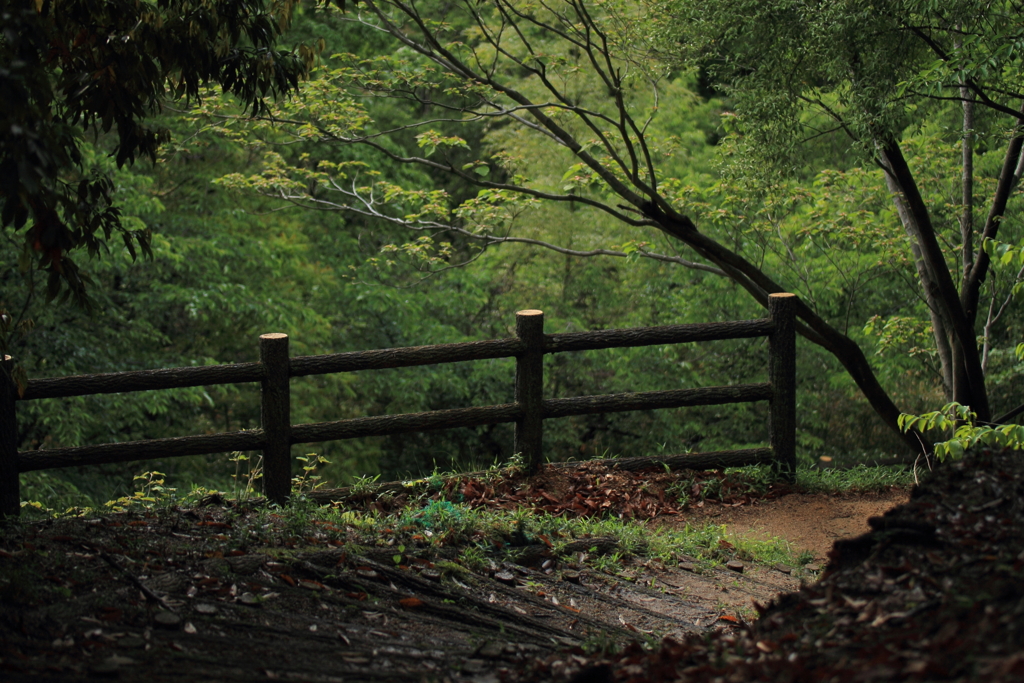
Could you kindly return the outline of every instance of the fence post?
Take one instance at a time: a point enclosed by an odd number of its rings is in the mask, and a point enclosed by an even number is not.
[[[20,488],[18,464],[18,443],[16,413],[16,403],[17,391],[12,375],[14,364],[12,356],[5,355],[0,363],[0,519],[20,515]]]
[[[280,333],[268,333],[260,336],[260,360],[264,370],[264,377],[261,383],[261,421],[266,443],[263,450],[263,475],[265,495],[269,501],[282,505],[288,500],[291,490],[291,446],[290,437],[291,425],[290,408],[288,335]]]
[[[774,293],[769,295],[768,305],[769,317],[775,322],[775,329],[769,337],[769,379],[772,389],[770,404],[769,442],[773,452],[773,469],[777,475],[790,482],[795,481],[796,473],[795,444],[796,440],[795,359],[795,312],[797,297],[790,293]]]
[[[544,322],[542,310],[529,309],[516,312],[516,336],[524,342],[526,347],[523,353],[517,357],[515,383],[515,401],[522,407],[523,415],[515,424],[514,441],[514,452],[521,454],[529,474],[535,473],[541,464],[542,450],[543,420],[542,416],[544,336],[543,327]]]

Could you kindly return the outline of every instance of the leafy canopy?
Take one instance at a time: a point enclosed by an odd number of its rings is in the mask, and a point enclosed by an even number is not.
[[[0,222],[1,228],[19,230],[26,226],[21,268],[28,268],[33,260],[49,271],[48,294],[51,299],[64,288],[64,296],[86,304],[86,277],[67,253],[83,245],[94,256],[116,232],[134,258],[137,247],[149,251],[149,233],[125,226],[112,199],[115,189],[109,174],[88,171],[83,162],[82,137],[87,131],[108,138],[118,167],[155,153],[168,134],[145,121],[173,99],[197,100],[204,84],[215,83],[239,98],[254,115],[266,111],[265,99],[294,91],[316,58],[314,48],[302,45],[293,51],[276,49],[275,44],[288,24],[299,0],[162,0],[153,3],[134,0],[4,0],[0,5]]]

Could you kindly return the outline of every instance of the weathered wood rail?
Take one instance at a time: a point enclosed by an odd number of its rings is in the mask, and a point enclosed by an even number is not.
[[[291,490],[291,446],[295,444],[514,422],[514,451],[522,454],[532,471],[540,465],[544,419],[579,415],[769,400],[769,449],[663,456],[674,467],[709,468],[771,462],[780,476],[791,477],[795,474],[795,356],[794,295],[781,293],[769,296],[769,315],[766,319],[545,335],[541,310],[525,310],[517,313],[516,338],[289,358],[287,335],[275,333],[260,336],[260,362],[112,373],[31,380],[20,397],[11,377],[13,358],[5,356],[0,374],[0,516],[17,515],[20,510],[19,473],[52,468],[262,449],[265,494],[272,502],[285,503]],[[16,408],[18,401],[246,382],[261,383],[261,429],[255,430],[33,451],[18,451]],[[508,404],[360,418],[310,424],[291,425],[289,381],[291,377],[458,362],[516,357],[515,402]],[[549,399],[543,399],[543,356],[549,353],[757,337],[769,337],[769,383]]]

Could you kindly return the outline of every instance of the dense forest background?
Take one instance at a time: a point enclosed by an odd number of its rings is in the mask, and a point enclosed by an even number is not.
[[[298,92],[257,117],[230,96],[210,88],[199,101],[167,101],[155,121],[171,132],[155,160],[120,166],[109,156],[113,135],[93,131],[83,141],[83,176],[99,170],[115,179],[115,203],[131,230],[152,231],[152,258],[138,258],[113,243],[79,264],[91,279],[92,308],[47,302],[44,273],[26,264],[20,236],[5,230],[0,277],[8,350],[31,378],[256,360],[258,335],[285,331],[296,355],[510,337],[516,309],[542,308],[548,333],[762,317],[765,311],[740,283],[649,226],[621,221],[595,204],[617,204],[590,168],[517,115],[470,115],[473,88],[448,82],[435,63],[395,39],[366,7],[298,8],[281,45],[320,44],[318,64]],[[951,397],[933,335],[935,317],[914,270],[919,258],[871,148],[821,113],[850,104],[843,90],[823,88],[816,106],[789,113],[804,131],[782,144],[777,130],[759,129],[785,167],[769,164],[751,148],[758,111],[743,110],[743,95],[715,80],[713,64],[669,49],[683,40],[645,12],[685,13],[687,4],[638,2],[591,3],[597,26],[604,16],[619,55],[609,70],[633,71],[625,110],[634,111],[651,146],[662,193],[705,232],[766,270],[863,349],[881,385],[905,413],[937,409]],[[225,386],[19,403],[22,449],[49,448],[259,427],[256,387]],[[914,102],[913,116],[899,122],[900,144],[920,187],[951,268],[962,266],[964,140],[970,140],[973,190],[983,199],[996,186],[1015,127],[980,109],[965,130],[962,101],[937,97]],[[510,402],[514,369],[512,361],[487,362],[293,379],[293,423]],[[743,405],[590,416],[545,422],[545,449],[552,460],[685,452],[760,445],[767,441],[767,406]],[[721,385],[765,380],[767,352],[764,339],[548,356],[545,369],[549,397]],[[913,455],[897,434],[879,418],[835,354],[798,339],[798,456],[802,465],[897,461]],[[320,474],[337,485],[380,474],[383,479],[488,465],[511,457],[512,427],[500,426],[295,447],[295,456],[311,450],[329,459]],[[101,502],[129,491],[138,470],[159,469],[180,492],[197,485],[230,490],[239,464],[221,455],[27,474],[22,497]],[[1024,336],[1017,266],[997,264],[984,285],[978,331],[992,415],[1019,404],[1022,366],[1013,349]],[[622,101],[549,26],[521,21],[520,45],[545,56],[570,110]],[[471,12],[451,12],[439,30],[484,54],[487,41]],[[998,239],[1006,245],[1021,242],[1020,191],[1013,190]],[[525,93],[536,89],[536,74],[516,64],[493,68]],[[473,179],[535,190],[535,196],[479,186]],[[413,159],[442,161],[460,173],[439,173]]]

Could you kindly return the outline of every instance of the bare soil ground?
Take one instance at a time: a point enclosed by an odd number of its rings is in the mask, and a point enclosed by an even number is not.
[[[653,650],[634,645],[611,657],[573,658],[562,653],[535,664],[530,681],[566,680],[571,674],[574,683],[682,681],[689,683],[735,682],[900,681],[941,681],[1005,683],[1024,681],[1024,453],[981,451],[938,469],[912,491],[910,501],[879,517],[869,518],[870,533],[835,542],[824,575],[760,610],[759,619],[738,629],[679,639],[667,638]]]
[[[556,554],[545,544],[525,545],[514,562],[494,563],[485,571],[470,571],[453,561],[458,548],[420,541],[397,554],[394,547],[353,547],[344,528],[327,525],[288,528],[288,519],[246,508],[211,505],[57,520],[7,527],[0,540],[0,677],[7,681],[66,681],[104,678],[159,681],[217,681],[279,679],[311,681],[462,680],[564,680],[594,664],[607,680],[625,680],[622,667],[640,664],[584,656],[607,645],[629,643],[693,643],[714,632],[716,638],[741,636],[754,601],[763,605],[815,578],[815,573],[799,567],[766,567],[744,562],[742,572],[695,563],[683,555],[670,564],[636,560],[614,576],[579,565],[578,555],[616,551],[613,540],[578,538]],[[765,534],[789,539],[798,548],[823,558],[833,540],[868,531],[867,520],[906,500],[908,492],[836,496],[770,490],[764,499],[724,481],[725,504],[706,501],[681,509],[664,491],[679,475],[661,472],[622,473],[597,465],[568,471],[551,468],[532,480],[464,480],[446,484],[437,496],[456,493],[468,503],[496,507],[533,507],[557,514],[618,514],[649,519],[648,524],[678,525],[710,520],[740,534]],[[401,495],[348,497],[346,505],[386,510],[402,505]]]
[[[701,507],[694,506],[682,514],[659,518],[660,523],[677,525],[700,520],[726,525],[730,533],[756,539],[780,538],[789,542],[797,555],[804,550],[811,554],[815,562],[824,562],[835,541],[869,532],[868,518],[883,514],[892,508],[909,501],[909,490],[892,489],[883,492],[831,493],[792,493],[778,498],[754,501],[741,505],[709,503]]]

